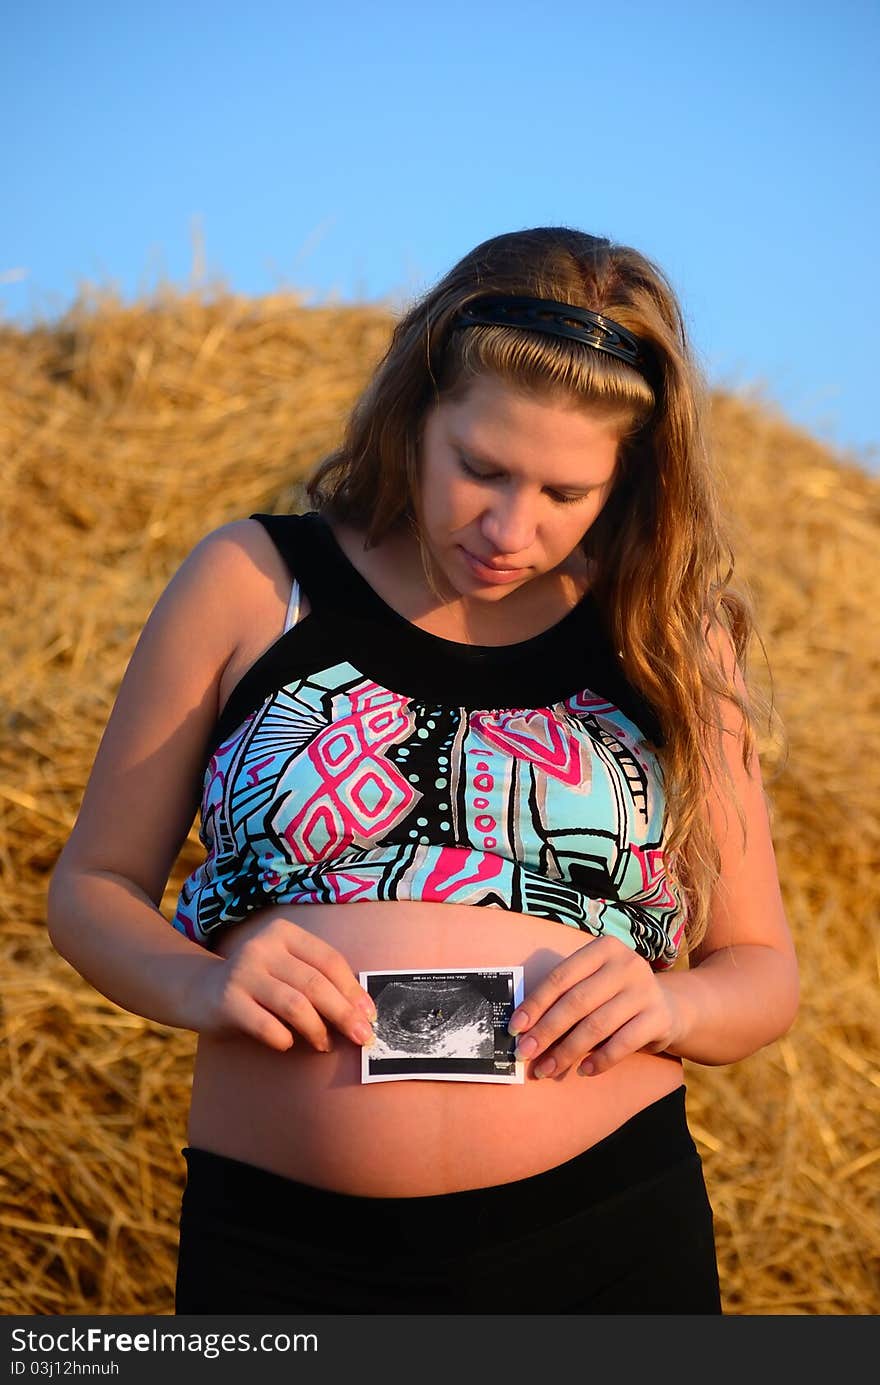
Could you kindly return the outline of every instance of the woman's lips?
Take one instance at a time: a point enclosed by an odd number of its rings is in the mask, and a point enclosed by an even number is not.
[[[461,550],[471,569],[477,578],[485,584],[499,585],[508,584],[521,578],[529,570],[524,568],[510,569],[498,569],[487,566],[465,548],[460,546]]]

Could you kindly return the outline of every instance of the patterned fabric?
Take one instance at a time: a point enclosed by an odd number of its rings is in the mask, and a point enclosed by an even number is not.
[[[615,935],[661,970],[674,964],[685,924],[683,902],[664,869],[663,836],[666,812],[660,761],[639,728],[614,702],[585,686],[548,705],[483,709],[426,700],[393,690],[347,659],[280,682],[284,674],[263,674],[271,685],[256,707],[216,745],[205,772],[200,831],[207,859],[184,881],[172,923],[190,938],[209,946],[220,931],[267,905],[413,900],[489,906],[542,917],[595,934]],[[296,627],[277,644],[295,641]]]

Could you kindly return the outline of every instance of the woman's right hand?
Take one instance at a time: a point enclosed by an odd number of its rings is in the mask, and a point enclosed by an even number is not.
[[[216,966],[201,968],[184,998],[189,1028],[217,1038],[244,1032],[277,1051],[288,1051],[301,1035],[319,1052],[332,1051],[331,1026],[359,1046],[369,1046],[374,1038],[370,1022],[376,1018],[375,1006],[341,953],[322,939],[288,919],[275,916],[239,924],[224,942],[224,948]]]

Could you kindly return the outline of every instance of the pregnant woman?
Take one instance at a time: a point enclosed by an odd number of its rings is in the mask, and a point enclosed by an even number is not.
[[[737,1062],[787,1032],[798,1009],[797,966],[777,874],[743,668],[752,624],[747,600],[735,591],[704,436],[707,394],[689,348],[677,300],[663,272],[635,249],[554,226],[496,236],[470,252],[398,320],[388,350],[349,417],[341,446],[311,476],[307,514],[253,514],[208,533],[182,563],[149,617],[121,684],[74,826],[50,881],[48,920],[53,945],[101,992],[137,1014],[197,1032],[175,1294],[177,1312],[720,1313],[711,1205],[686,1117],[682,1063]],[[522,996],[510,1020],[521,1081],[362,1080],[363,1053],[376,1045],[376,1007],[361,972],[467,971],[522,968]],[[184,882],[171,926],[158,909],[172,868],[199,809],[205,860]]]

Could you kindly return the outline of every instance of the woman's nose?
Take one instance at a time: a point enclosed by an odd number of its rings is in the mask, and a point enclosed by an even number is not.
[[[485,538],[500,555],[514,557],[526,552],[534,542],[536,527],[533,500],[524,495],[509,494],[499,498],[484,514],[481,528]]]

